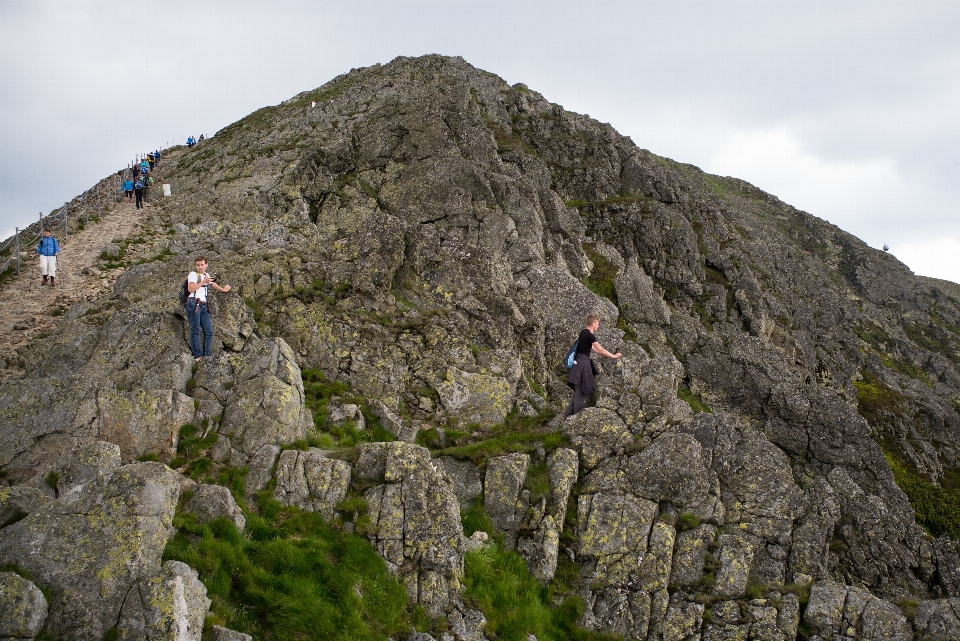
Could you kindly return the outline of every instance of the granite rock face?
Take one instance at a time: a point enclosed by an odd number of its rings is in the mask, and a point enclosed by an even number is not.
[[[33,639],[39,634],[47,618],[48,603],[42,592],[31,582],[12,572],[0,572],[0,639]]]
[[[35,580],[51,589],[49,614],[45,629],[62,638],[98,640],[116,623],[130,591],[159,573],[161,555],[169,535],[179,492],[178,476],[164,465],[157,463],[137,463],[122,467],[113,474],[96,480],[68,499],[54,502],[0,532],[0,563],[9,563],[28,571]]]
[[[462,588],[464,541],[457,500],[452,484],[441,467],[435,464],[425,448],[403,442],[362,444],[356,472],[362,478],[382,483],[364,492],[371,524],[368,537],[404,585],[411,600],[422,605],[429,613],[438,614],[457,599]]]
[[[274,498],[287,505],[295,505],[304,509],[322,514],[327,519],[333,518],[335,506],[345,498],[351,479],[351,466],[344,461],[328,458],[323,451],[316,450],[306,451],[288,450],[281,453],[277,465],[277,481]]]

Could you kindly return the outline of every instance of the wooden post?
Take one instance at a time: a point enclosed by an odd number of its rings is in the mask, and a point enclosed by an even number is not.
[[[19,228],[15,228],[15,245],[16,267],[16,272],[19,277],[20,274],[20,257],[19,234]]]
[[[69,241],[69,230],[68,219],[69,213],[68,204],[70,203],[65,203],[63,210],[64,214],[64,220],[65,242]]]

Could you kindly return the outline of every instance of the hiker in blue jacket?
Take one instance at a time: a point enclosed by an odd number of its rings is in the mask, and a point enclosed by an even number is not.
[[[35,254],[39,256],[42,275],[42,285],[47,285],[49,277],[49,286],[55,286],[56,267],[57,259],[60,253],[60,249],[57,240],[53,237],[50,228],[44,228],[42,236],[38,244]]]
[[[134,186],[132,179],[126,178],[123,183],[123,190],[128,199],[131,200],[133,196]]]

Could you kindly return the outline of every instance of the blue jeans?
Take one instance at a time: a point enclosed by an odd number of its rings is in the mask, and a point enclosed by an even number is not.
[[[213,338],[213,330],[212,321],[206,304],[200,304],[193,298],[187,300],[185,307],[190,325],[190,344],[193,357],[197,358],[211,355]],[[204,335],[201,344],[201,329]]]

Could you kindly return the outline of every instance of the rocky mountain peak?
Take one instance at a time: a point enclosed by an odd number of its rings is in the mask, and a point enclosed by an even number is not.
[[[425,56],[359,69],[236,122],[191,149],[168,149],[163,160],[173,196],[149,200],[145,231],[151,252],[125,264],[111,290],[65,315],[49,338],[7,359],[21,373],[0,383],[0,509],[0,562],[14,564],[50,592],[47,632],[87,639],[62,622],[71,616],[51,561],[29,555],[29,531],[65,531],[66,500],[107,501],[86,461],[109,450],[110,475],[159,475],[160,461],[181,472],[164,510],[181,495],[176,538],[152,546],[147,564],[100,589],[112,599],[92,618],[122,635],[162,625],[147,612],[150,599],[179,598],[204,611],[213,570],[186,566],[194,540],[234,527],[236,546],[278,514],[315,515],[343,535],[367,539],[412,603],[446,624],[429,626],[435,638],[478,639],[501,623],[474,593],[479,554],[519,554],[531,576],[574,607],[580,628],[638,639],[951,639],[960,631],[960,524],[956,486],[960,464],[960,295],[951,283],[916,277],[896,259],[738,179],[714,176],[639,148],[610,126],[565,110],[522,84],[512,85],[455,57]],[[199,254],[232,293],[213,295],[214,356],[197,364],[190,358],[177,290]],[[602,319],[597,337],[619,360],[595,358],[602,371],[591,407],[565,421],[554,417],[570,398],[561,359],[591,312]],[[240,592],[228,590],[212,602],[226,624],[248,625],[225,614]]]

